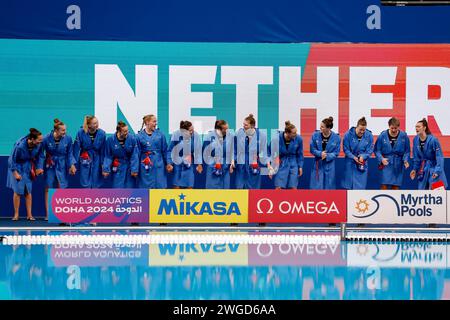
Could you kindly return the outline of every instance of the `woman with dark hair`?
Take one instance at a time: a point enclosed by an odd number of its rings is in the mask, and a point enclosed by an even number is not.
[[[234,151],[234,155],[236,163],[236,170],[235,183],[236,189],[261,189],[261,167],[266,166],[266,158],[264,157],[267,140],[266,134],[262,131],[256,128],[256,121],[253,115],[249,114],[244,120],[243,124],[243,128],[239,129],[235,136]],[[264,150],[260,150],[260,146],[263,146]]]
[[[410,147],[410,142],[406,132],[399,130],[400,122],[397,118],[391,118],[388,122],[389,129],[380,133],[375,144],[375,154],[379,164],[378,167],[381,172],[381,189],[384,190],[388,189],[399,190],[402,184],[404,168],[409,169]]]
[[[168,161],[167,149],[168,149],[166,138],[163,132],[156,128],[157,124],[157,119],[155,115],[147,115],[143,117],[142,127],[137,136],[137,143],[139,150],[139,169],[138,184],[139,188],[163,189],[167,188],[167,180],[166,171],[170,173],[173,169],[173,167]]]
[[[116,133],[113,135],[108,137],[106,141],[105,151],[103,163],[103,176],[106,178],[112,174],[112,184],[113,188],[136,188],[136,177],[138,176],[139,168],[139,152],[135,135],[131,134],[125,122],[119,121],[116,127]]]
[[[99,188],[103,185],[102,170],[103,156],[106,139],[106,135],[105,131],[99,128],[99,124],[97,118],[91,115],[87,115],[84,119],[83,126],[77,133],[73,148],[74,156],[79,166],[80,176],[80,183],[83,188]]]
[[[206,182],[205,189],[230,189],[230,176],[234,169],[234,162],[233,135],[228,130],[228,123],[224,120],[217,120],[215,123],[215,128],[206,135],[203,145],[203,150],[204,160],[207,166],[206,171]]]
[[[304,160],[303,151],[303,141],[301,137],[297,132],[297,128],[289,121],[286,121],[284,131],[280,131],[278,135],[272,140],[270,147],[270,155],[275,165],[275,169],[273,164],[268,164],[269,172],[276,172],[274,180],[275,189],[297,189],[299,179],[303,174],[303,164]],[[272,174],[269,174],[269,178],[272,178]],[[274,147],[278,145],[278,150]]]
[[[335,159],[339,156],[340,148],[340,139],[339,134],[332,131],[333,125],[333,118],[331,117],[325,119],[321,122],[320,129],[315,131],[311,137],[310,146],[310,151],[314,158],[314,162],[311,174],[310,185],[310,189],[336,189],[335,166]]]
[[[426,119],[425,118],[417,122],[416,127],[416,132],[417,134],[413,141],[413,169],[410,174],[410,177],[413,181],[416,177],[418,181],[418,189],[425,190],[432,189],[434,184],[441,180],[445,188],[447,188],[447,181],[444,169],[444,159],[441,147],[438,139],[432,135]]]
[[[368,168],[368,160],[373,152],[374,147],[373,140],[373,136],[370,130],[367,129],[367,122],[364,116],[357,121],[357,126],[349,129],[344,136],[343,145],[345,156],[345,173],[343,179],[342,187],[345,189],[365,190],[367,186]]]
[[[19,220],[19,212],[21,197],[21,195],[25,195],[27,216],[27,220],[34,221],[35,219],[32,215],[32,182],[35,180],[36,176],[43,174],[43,169],[41,166],[39,159],[42,155],[43,150],[41,144],[43,140],[43,136],[39,130],[32,128],[29,129],[29,134],[18,140],[15,144],[12,152],[8,160],[8,164],[7,187],[12,189],[14,193],[13,195],[14,215],[12,220],[16,221]]]
[[[180,121],[180,130],[175,131],[172,135],[168,153],[169,162],[174,166],[173,185],[175,189],[184,188],[193,189],[195,182],[195,177],[194,166],[197,173],[201,174],[203,170],[202,161],[202,146],[199,134],[194,131],[194,127],[190,121]]]
[[[68,182],[69,174],[75,175],[76,171],[76,162],[73,153],[73,147],[72,138],[66,134],[66,125],[58,119],[54,119],[54,125],[52,131],[44,137],[42,144],[43,152],[41,153],[42,157],[40,159],[40,167],[44,168],[44,172],[46,177],[45,198],[46,220],[48,220],[48,188],[59,188],[63,189],[68,187],[69,183]]]

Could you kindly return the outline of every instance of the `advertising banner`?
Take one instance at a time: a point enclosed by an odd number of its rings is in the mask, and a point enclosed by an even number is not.
[[[372,223],[395,224],[428,224],[432,223],[439,224],[447,224],[447,214],[446,191],[438,190],[431,191],[405,190],[350,190],[347,195],[348,203],[348,223]]]
[[[147,189],[49,189],[49,223],[115,223],[119,224],[124,223],[148,223],[149,196]]]
[[[248,190],[185,190],[153,189],[149,191],[150,193],[150,223],[248,223]]]
[[[346,222],[346,213],[347,209],[346,198],[346,190],[249,190],[249,223],[335,223]]]

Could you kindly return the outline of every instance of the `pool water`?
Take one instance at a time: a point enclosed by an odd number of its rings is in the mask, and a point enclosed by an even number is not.
[[[225,243],[181,243],[91,244],[73,243],[37,245],[0,245],[0,299],[132,299],[172,300],[183,299],[267,299],[306,300],[329,299],[338,300],[371,299],[402,299],[411,300],[430,299],[435,300],[450,299],[450,246],[445,243],[407,242],[390,243],[372,242],[302,243]]]

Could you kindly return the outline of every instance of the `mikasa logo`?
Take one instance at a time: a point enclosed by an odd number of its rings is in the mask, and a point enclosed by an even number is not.
[[[158,215],[227,215],[241,215],[241,211],[237,202],[230,202],[230,203],[215,201],[217,202],[203,201],[195,201],[191,202],[189,201],[185,201],[186,195],[180,193],[179,198],[179,202],[174,199],[166,200],[168,199],[162,199],[160,203],[158,211]]]
[[[329,203],[322,201],[298,201],[300,202],[292,201],[288,201],[286,200],[279,202],[277,210],[283,214],[312,214],[310,215],[319,214],[321,215],[326,214],[340,214],[340,213],[334,201]],[[272,200],[268,198],[261,198],[257,203],[257,214],[273,214],[274,204]]]

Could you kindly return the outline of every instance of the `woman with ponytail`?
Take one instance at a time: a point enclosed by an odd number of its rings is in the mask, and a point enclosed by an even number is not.
[[[441,147],[439,141],[430,131],[427,120],[424,118],[416,123],[416,132],[417,134],[413,141],[413,169],[410,173],[410,177],[413,181],[416,177],[418,181],[418,189],[422,190],[433,189],[439,187],[443,187],[447,188],[447,181],[444,169],[444,159]]]
[[[167,188],[167,182],[166,171],[170,173],[173,169],[173,167],[168,161],[168,147],[166,138],[163,132],[156,128],[157,122],[156,116],[152,115],[147,115],[143,117],[142,127],[137,136],[137,143],[139,150],[139,165],[138,188],[164,189]]]
[[[335,161],[340,152],[340,145],[341,141],[338,133],[332,132],[333,124],[333,117],[329,117],[321,121],[320,130],[315,131],[312,136],[310,142],[310,151],[314,158],[310,181],[310,189],[336,189],[335,166]]]
[[[97,117],[90,115],[85,116],[83,126],[77,133],[73,148],[74,156],[77,163],[78,163],[80,175],[80,183],[83,188],[99,188],[103,185],[102,169],[103,157],[106,139],[106,135],[105,131],[99,128]]]
[[[139,170],[139,153],[136,138],[134,134],[130,133],[128,127],[124,121],[118,121],[115,134],[107,138],[105,146],[105,151],[103,163],[103,176],[106,178],[112,175],[112,188],[136,188],[136,180]]]
[[[48,188],[68,188],[68,174],[74,175],[76,172],[76,162],[73,153],[72,138],[66,134],[66,125],[58,119],[54,119],[53,130],[44,137],[42,144],[43,152],[40,161],[40,165],[44,170],[46,179],[45,196],[46,220],[48,219]]]
[[[304,161],[303,150],[303,141],[301,137],[297,132],[297,128],[289,121],[286,121],[284,131],[280,131],[277,136],[275,136],[270,145],[270,152],[273,163],[269,165],[269,172],[276,172],[274,180],[275,189],[297,189],[298,185],[299,179],[303,174],[303,165]],[[269,174],[269,178],[272,178],[272,174]]]
[[[35,219],[32,214],[32,182],[35,180],[36,176],[43,174],[43,169],[39,160],[42,156],[43,151],[42,146],[43,137],[40,131],[31,127],[29,130],[29,134],[17,141],[8,160],[7,187],[12,189],[14,193],[13,195],[14,215],[13,220],[15,221],[19,220],[19,212],[21,196],[24,195],[26,202],[27,220],[34,221]]]
[[[345,171],[342,186],[344,189],[357,190],[365,190],[367,186],[368,168],[368,160],[371,156],[374,149],[373,136],[370,130],[367,129],[367,122],[364,116],[357,121],[357,126],[351,128],[344,134],[343,147],[345,155]]]

